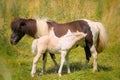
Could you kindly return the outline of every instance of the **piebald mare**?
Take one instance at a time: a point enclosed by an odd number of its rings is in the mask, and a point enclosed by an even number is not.
[[[53,30],[54,33],[56,37],[61,38],[62,36],[66,35],[68,31],[69,31],[73,33],[74,32],[78,32],[76,31],[81,32],[87,34],[84,41],[85,43],[85,45],[83,47],[85,51],[86,57],[85,65],[86,67],[88,63],[91,56],[92,53],[92,55],[94,60],[93,63],[93,71],[97,71],[97,54],[103,51],[106,46],[107,43],[107,39],[106,32],[103,25],[99,22],[95,22],[90,20],[84,19],[74,21],[66,23],[60,24],[53,21],[50,21],[46,19],[40,20],[42,19],[23,19],[19,18],[21,19],[17,19],[12,22],[11,27],[11,28],[13,32],[11,36],[11,40],[10,40],[12,44],[16,44],[25,34],[27,34],[35,38],[40,38],[42,36],[49,35],[50,31]],[[52,27],[53,29],[51,29]],[[54,58],[53,56],[52,58]]]
[[[46,35],[47,34],[45,30],[47,25],[46,22],[46,20],[42,20],[36,19],[37,20],[33,19],[27,19],[20,18],[13,20],[11,23],[11,28],[12,32],[10,40],[11,44],[16,45],[22,38],[26,34],[34,38],[34,39],[39,38],[42,36]],[[50,55],[55,65],[56,71],[58,66],[58,65],[55,59],[55,55],[51,53],[50,54]],[[46,62],[47,59],[46,58],[47,54],[46,52],[43,56],[43,63],[47,63]],[[45,64],[43,64],[43,66],[40,74],[43,74],[45,71]],[[41,27],[41,28],[44,27],[43,29],[38,28]]]

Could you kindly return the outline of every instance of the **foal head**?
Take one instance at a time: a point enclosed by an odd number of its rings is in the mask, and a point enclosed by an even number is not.
[[[11,44],[17,44],[25,34],[27,34],[33,37],[34,37],[34,36],[36,32],[36,21],[33,19],[26,19],[18,18],[20,19],[15,19],[11,24],[11,28],[12,32],[10,40]]]

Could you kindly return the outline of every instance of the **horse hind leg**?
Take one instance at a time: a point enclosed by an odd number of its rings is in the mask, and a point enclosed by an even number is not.
[[[90,49],[91,52],[94,60],[93,63],[93,72],[94,72],[98,71],[97,66],[97,52],[95,46],[93,45]]]
[[[55,65],[55,72],[59,71],[58,70],[58,66],[59,67],[55,59],[56,59],[55,54],[51,53],[49,53]]]
[[[41,76],[43,74],[46,73],[46,67],[47,57],[47,53],[46,51],[43,55],[42,64],[42,69],[40,73]],[[56,73],[58,69],[58,65],[55,59],[55,55],[51,53],[49,53],[55,65],[55,71]]]
[[[82,69],[86,69],[88,66],[88,65],[91,55],[90,49],[88,45],[87,44],[84,48],[86,56],[86,59],[84,65]]]
[[[47,53],[46,51],[43,55],[42,62],[42,69],[40,73],[41,76],[43,74],[46,73],[46,67],[47,57]]]

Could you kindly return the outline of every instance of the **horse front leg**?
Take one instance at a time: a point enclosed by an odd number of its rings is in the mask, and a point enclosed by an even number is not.
[[[47,53],[46,51],[43,55],[42,64],[42,69],[40,73],[40,75],[44,74],[46,71],[46,67],[47,57]]]

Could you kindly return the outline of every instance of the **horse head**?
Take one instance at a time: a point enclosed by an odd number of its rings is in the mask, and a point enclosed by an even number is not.
[[[12,20],[11,26],[12,34],[10,40],[11,44],[17,44],[25,34],[26,34],[34,38],[36,38],[36,36],[35,36],[37,31],[36,22],[36,20],[34,19],[28,19],[18,18],[19,19],[15,19],[13,22]]]
[[[26,19],[15,19],[11,24],[11,28],[12,32],[10,40],[11,44],[17,44],[25,34],[24,29],[25,25],[26,27],[25,20]]]

